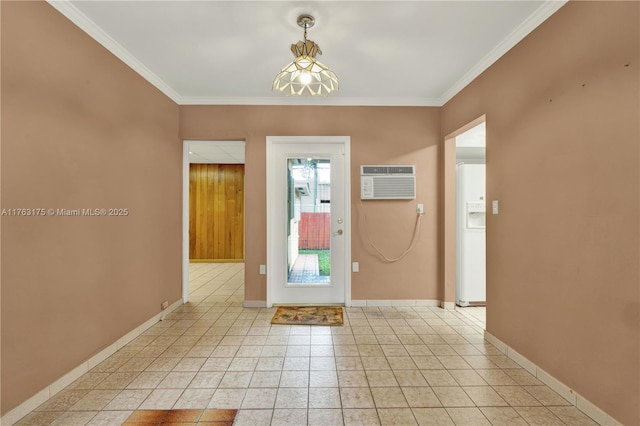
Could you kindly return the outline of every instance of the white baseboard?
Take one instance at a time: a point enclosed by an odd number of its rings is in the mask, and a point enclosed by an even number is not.
[[[166,309],[160,312],[101,351],[89,359],[65,374],[61,377],[4,415],[0,419],[0,425],[6,426],[10,426],[14,424],[76,380],[123,347],[159,321],[163,319],[168,314],[183,304],[181,298]]]
[[[399,300],[382,299],[378,300],[351,300],[351,307],[438,307],[441,302],[437,300],[419,299]]]
[[[560,395],[570,403],[599,424],[605,426],[618,426],[621,424],[609,415],[585,398],[578,394],[568,386],[558,380],[532,362],[509,346],[485,330],[484,336],[486,340],[493,344],[499,350],[534,376],[543,383]]]
[[[244,300],[243,303],[243,307],[248,308],[265,308],[266,306],[266,301],[260,300]]]

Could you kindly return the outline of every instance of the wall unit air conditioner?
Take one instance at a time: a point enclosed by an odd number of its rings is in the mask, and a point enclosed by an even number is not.
[[[415,166],[411,165],[361,165],[361,199],[365,200],[416,199],[416,193]]]
[[[308,182],[303,182],[295,181],[294,184],[295,194],[298,196],[306,196],[310,195],[310,191],[309,184]]]

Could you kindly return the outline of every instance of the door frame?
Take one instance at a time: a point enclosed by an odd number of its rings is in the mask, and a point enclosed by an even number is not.
[[[266,307],[272,307],[272,289],[274,285],[273,274],[269,271],[274,271],[276,267],[274,257],[269,255],[275,251],[276,239],[271,230],[275,221],[280,220],[273,215],[274,191],[276,184],[277,165],[274,161],[274,144],[299,144],[301,148],[300,152],[304,152],[304,146],[311,144],[323,144],[342,145],[344,154],[344,220],[347,225],[344,229],[344,249],[345,263],[343,281],[344,279],[344,305],[347,307],[351,306],[351,172],[350,149],[350,136],[266,136],[267,191],[266,196],[267,230],[267,270]]]

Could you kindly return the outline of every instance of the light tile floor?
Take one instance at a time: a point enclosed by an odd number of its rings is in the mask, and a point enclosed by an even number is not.
[[[136,410],[197,409],[239,409],[234,425],[491,425],[590,425],[594,422],[483,339],[481,321],[469,313],[426,307],[374,307],[345,309],[345,326],[326,327],[270,325],[275,309],[242,308],[243,268],[242,264],[191,264],[191,302],[181,307],[20,421],[18,425],[120,425]]]

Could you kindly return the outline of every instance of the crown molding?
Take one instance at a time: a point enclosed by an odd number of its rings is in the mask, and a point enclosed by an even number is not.
[[[119,59],[163,93],[175,102],[180,104],[181,96],[165,82],[142,63],[126,49],[105,32],[94,22],[73,5],[69,0],[46,0],[49,4]]]
[[[440,105],[444,105],[469,84],[536,28],[568,2],[568,0],[547,0],[507,37],[473,67],[459,80],[444,93],[438,100]]]
[[[295,105],[302,106],[306,105],[315,106],[408,106],[437,107],[442,106],[440,99],[434,98],[418,98],[414,97],[400,98],[367,98],[326,96],[328,97],[295,97],[282,95],[278,97],[229,97],[225,98],[215,97],[182,97],[179,105],[271,105],[275,106],[282,105]]]

